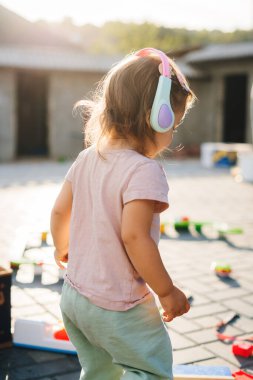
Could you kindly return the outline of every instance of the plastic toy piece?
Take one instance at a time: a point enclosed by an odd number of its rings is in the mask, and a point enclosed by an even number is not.
[[[236,380],[248,380],[253,379],[253,375],[250,374],[244,371],[240,370],[238,371],[233,373],[232,375],[235,379]]]
[[[229,342],[233,342],[238,339],[240,340],[240,338],[236,338],[235,336],[226,335],[222,333],[225,327],[239,318],[240,318],[240,315],[236,313],[232,312],[231,312],[222,320],[217,323],[216,326],[216,335],[219,340]]]
[[[229,228],[225,230],[218,230],[219,233],[228,234],[242,234],[243,232],[243,230],[239,228],[229,229]]]
[[[41,267],[45,264],[49,265],[53,263],[52,259],[44,258],[45,259],[40,258],[36,259],[36,258],[29,257],[29,255],[24,254],[20,259],[12,260],[11,260],[10,264],[12,269],[19,269],[20,265],[27,264],[32,265],[36,267]],[[43,256],[42,254],[41,257]]]
[[[211,270],[213,270],[218,276],[223,277],[229,277],[231,272],[232,272],[231,266],[227,263],[219,262],[213,262],[211,265]]]
[[[197,232],[201,234],[202,232],[202,227],[205,225],[211,224],[207,222],[194,222],[194,226],[196,231]]]
[[[215,375],[203,374],[198,375],[194,374],[193,375],[187,374],[178,374],[173,377],[174,380],[235,380],[234,377],[230,376]],[[250,378],[244,378],[247,380]],[[243,379],[241,379],[239,380],[245,380]]]
[[[41,241],[42,245],[43,243],[47,245],[47,240],[48,232],[47,231],[43,231],[41,234]]]
[[[47,247],[51,247],[53,245],[48,243],[48,236],[50,235],[48,231],[42,231],[40,234],[40,244],[38,245],[26,245],[25,250],[26,251],[37,248]]]
[[[64,328],[60,330],[59,330],[54,333],[54,338],[56,339],[63,340],[67,340],[68,342],[69,338],[65,329]]]
[[[229,343],[234,342],[236,340],[238,339],[234,336],[232,336],[220,333],[221,332],[216,331],[216,335],[219,340]]]
[[[18,269],[20,265],[25,264],[29,264],[37,266],[41,266],[44,264],[50,264],[53,262],[52,259],[48,259],[47,255],[46,255],[40,251],[41,248],[54,247],[50,244],[48,244],[47,239],[48,241],[49,232],[47,231],[42,231],[40,234],[40,240],[39,245],[29,245],[25,244],[20,253],[12,255],[11,257],[10,264],[12,269]],[[37,250],[36,254],[35,250]],[[50,257],[52,256],[51,254]]]
[[[189,217],[183,216],[185,217],[180,218],[180,219],[175,221],[174,223],[174,227],[176,231],[180,233],[181,232],[187,232],[189,231],[190,221]]]
[[[167,223],[161,223],[160,226],[160,232],[163,236],[165,233],[165,231]]]
[[[245,338],[245,337],[243,338],[227,335],[220,333],[219,330],[216,330],[216,335],[219,340],[229,342],[227,343],[231,343],[235,341],[244,342],[248,342],[252,343],[253,341],[253,336],[251,337]]]
[[[193,364],[181,365],[173,365],[173,375],[174,380],[234,380],[234,378],[232,377],[230,369],[226,366],[204,365],[197,364],[191,365]]]
[[[211,225],[212,224],[211,222],[195,221],[191,220],[189,217],[185,216],[184,216],[174,222],[174,228],[175,228],[177,232],[189,232],[189,227],[192,226],[196,231],[197,232],[201,234],[202,232],[202,228],[207,225]]]
[[[243,233],[243,229],[239,228],[231,228],[225,223],[221,224],[215,224],[214,227],[216,229],[218,233],[220,238],[227,236],[225,235],[229,235],[242,234]]]
[[[22,258],[19,260],[12,260],[10,263],[12,269],[18,269],[20,265],[25,264],[35,265],[39,265],[39,266],[43,265],[43,262],[36,262],[28,259]]]
[[[182,217],[177,219],[173,222],[162,222],[160,225],[160,230],[161,234],[165,234],[166,225],[172,225],[178,233],[184,233],[189,232],[189,228],[192,227],[200,234],[202,234],[202,230],[204,226],[211,226],[218,234],[220,239],[225,239],[227,235],[241,234],[243,233],[243,229],[236,227],[238,228],[231,228],[225,223],[218,223],[198,221],[191,220],[189,217],[185,216]]]
[[[166,234],[166,226],[168,226],[170,225],[174,227],[177,232],[189,232],[189,224],[190,226],[189,218],[185,217],[179,219],[174,222],[164,222],[160,223],[160,233],[162,234]]]
[[[253,351],[253,345],[249,343],[245,342],[243,342],[241,343],[233,344],[232,347],[232,351],[234,355],[236,355],[248,358],[249,357],[250,357]]]
[[[17,319],[15,323],[14,331],[13,340],[14,345],[21,347],[25,347],[29,348],[34,349],[59,352],[69,354],[76,354],[76,350],[70,341],[66,339],[66,335],[62,331],[62,326],[41,321],[37,321],[21,319]]]
[[[203,227],[207,225],[211,225],[214,223],[208,222],[198,221],[194,221],[190,220],[190,218],[186,216],[179,218],[172,222],[164,222],[160,224],[160,230],[161,234],[165,234],[165,231],[166,225],[172,225],[178,233],[188,233],[191,226],[195,229],[195,231],[201,234],[202,232]]]
[[[228,316],[222,320],[217,323],[216,326],[216,331],[219,332],[225,327],[229,324],[232,323],[239,318],[240,318],[240,315],[236,313],[232,312],[233,313],[228,314]]]

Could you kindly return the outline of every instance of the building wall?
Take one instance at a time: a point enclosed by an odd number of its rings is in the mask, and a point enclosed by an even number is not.
[[[246,142],[249,143],[253,143],[253,67],[252,70],[249,71],[248,84],[248,104],[249,104],[247,112],[247,121],[246,138]],[[252,96],[251,94],[252,91]]]
[[[78,73],[56,72],[49,73],[48,106],[47,122],[48,126],[48,135],[49,157],[54,159],[65,158],[75,158],[78,153],[83,149],[83,140],[84,136],[82,132],[83,127],[80,115],[73,116],[72,112],[74,104],[81,99],[89,97],[90,91],[94,89],[96,84],[102,77],[101,73]],[[17,132],[18,126],[16,100],[16,74],[15,70],[0,70],[0,161],[7,161],[16,159]]]
[[[15,104],[16,100],[15,91],[15,73],[9,70],[5,70],[1,69],[0,72],[0,161],[6,161],[11,160],[15,157],[16,141],[16,106]]]
[[[197,99],[192,107],[186,115],[183,124],[179,128],[177,133],[174,138],[173,147],[175,147],[180,144],[185,147],[198,150],[199,145],[203,142],[208,141],[213,141],[216,133],[215,128],[217,115],[213,111],[216,106],[215,104],[216,100],[214,95],[215,91],[215,83],[207,77],[200,79],[194,79],[190,80],[191,87],[197,97]]]
[[[250,94],[251,88],[253,81],[253,59],[243,60],[239,60],[224,62],[216,62],[203,64],[196,67],[201,70],[205,70],[209,75],[213,83],[213,89],[211,97],[213,102],[211,103],[214,107],[215,119],[216,117],[214,128],[216,132],[214,141],[222,141],[223,129],[223,113],[224,91],[224,79],[226,75],[246,74],[248,77],[247,100],[246,130],[246,143],[252,143],[252,132],[251,128],[250,107]]]
[[[198,99],[193,107],[186,116],[185,120],[174,139],[172,147],[176,147],[180,144],[186,147],[192,147],[198,149],[201,143],[211,141],[222,142],[223,126],[224,80],[225,75],[245,73],[248,75],[248,102],[247,113],[246,142],[251,144],[252,140],[250,113],[250,92],[253,81],[253,65],[252,60],[220,62],[195,66],[206,75],[201,78],[190,79],[190,84]],[[75,103],[80,99],[89,97],[90,92],[102,77],[101,73],[50,72],[49,77],[48,113],[47,117],[49,136],[48,135],[49,157],[57,159],[62,158],[74,158],[83,148],[82,120],[79,116],[73,117],[72,111]],[[16,159],[17,127],[16,104],[16,75],[14,70],[0,69],[0,161]]]
[[[244,74],[248,75],[247,102],[246,129],[246,143],[252,143],[252,136],[250,112],[250,96],[251,86],[253,82],[253,60],[238,60],[236,61],[211,63],[207,64],[196,65],[196,68],[200,70],[204,74],[203,78],[194,79],[190,79],[190,84],[198,99],[193,107],[186,116],[184,123],[179,129],[177,134],[174,139],[173,148],[180,144],[185,147],[187,152],[192,151],[197,152],[201,143],[206,142],[222,142],[223,134],[224,102],[225,92],[224,79],[226,75]]]
[[[72,114],[73,105],[80,99],[89,97],[89,93],[101,78],[102,74],[82,73],[51,73],[49,81],[49,95],[48,112],[49,134],[49,147],[50,157],[57,159],[61,157],[74,158],[83,147],[82,121],[78,115],[74,118]],[[174,139],[173,148],[180,144],[186,147],[194,148],[198,151],[200,144],[207,141],[214,141],[219,139],[219,114],[217,110],[221,101],[217,96],[217,92],[223,94],[219,89],[221,85],[221,80],[212,80],[208,77],[191,80],[191,86],[198,99],[193,107],[186,116],[185,120]]]
[[[50,157],[55,159],[64,158],[74,158],[83,148],[82,120],[78,114],[75,118],[72,113],[74,104],[79,100],[88,97],[90,92],[101,78],[102,74],[90,73],[76,73],[56,72],[50,74],[49,81],[48,117],[49,133],[49,147]]]

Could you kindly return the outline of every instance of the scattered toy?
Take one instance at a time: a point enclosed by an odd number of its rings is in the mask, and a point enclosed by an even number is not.
[[[216,326],[216,335],[219,340],[228,342],[232,342],[236,340],[236,337],[223,334],[222,332],[225,328],[227,325],[231,324],[240,317],[240,315],[234,312],[231,312],[222,320],[217,323]]]
[[[213,262],[211,265],[211,270],[215,272],[217,276],[222,277],[229,277],[232,270],[230,264],[222,262]]]
[[[166,225],[168,223],[161,223],[160,226],[160,233],[163,235],[165,235],[166,231],[165,233]]]
[[[65,329],[63,328],[59,330],[54,333],[54,338],[56,339],[69,341],[69,338]]]
[[[228,343],[231,343],[235,341],[244,342],[253,342],[253,335],[252,337],[242,338],[234,336],[232,336],[220,333],[216,331],[216,335],[219,340],[224,341]]]
[[[220,321],[216,324],[216,331],[219,332],[224,329],[227,325],[232,323],[239,318],[240,318],[240,315],[234,312],[232,312],[228,314],[227,317]]]
[[[235,379],[231,376],[231,372],[230,368],[224,365],[202,365],[198,363],[196,364],[188,364],[184,365],[180,364],[173,365],[173,370],[174,380],[233,380]]]
[[[238,228],[233,228],[229,227],[229,225],[225,223],[219,224],[215,223],[217,224],[214,224],[214,228],[217,232],[219,234],[219,238],[226,238],[226,235],[236,235],[241,234],[243,233],[243,229],[236,227]]]
[[[12,260],[11,261],[11,268],[14,269],[19,269],[20,265],[26,264],[31,265],[33,265],[36,271],[40,272],[42,270],[42,266],[45,264],[49,265],[53,264],[53,258],[52,254],[48,255],[47,253],[43,252],[39,252],[38,251],[36,255],[30,255],[26,250],[23,255],[20,259]]]
[[[184,216],[184,217],[177,219],[176,220],[173,225],[174,225],[175,230],[180,233],[189,232],[190,221],[189,217]]]
[[[253,379],[253,375],[250,374],[242,370],[239,370],[239,371],[232,373],[232,375],[235,379],[236,380],[248,380]]]
[[[31,245],[27,244],[25,248],[25,251],[27,251],[31,249],[46,247],[48,247],[52,246],[52,245],[48,243],[50,233],[47,231],[42,231],[39,236],[40,236],[39,243],[38,245],[34,245],[34,244]]]
[[[253,351],[253,345],[247,342],[244,342],[240,343],[236,343],[232,345],[232,351],[234,355],[236,355],[248,358],[249,357],[252,355]]]
[[[189,295],[187,298],[187,299],[191,306],[192,302],[193,304],[194,299],[193,295]]]
[[[249,357],[253,354],[253,336],[251,337],[243,338],[222,334],[221,332],[228,324],[232,323],[237,319],[241,316],[240,315],[236,313],[232,312],[232,313],[228,315],[225,319],[221,321],[216,324],[216,335],[219,340],[229,343],[233,343],[232,347],[232,351],[234,355],[236,355],[248,358]]]
[[[40,244],[38,245],[26,245],[23,252],[19,253],[19,254],[12,257],[11,256],[10,264],[12,269],[18,269],[20,265],[24,264],[28,264],[41,267],[44,264],[52,264],[53,260],[53,258],[50,251],[50,256],[40,250],[41,248],[52,247],[48,242],[48,237],[49,233],[47,231],[43,231],[40,235]]]
[[[69,354],[76,354],[76,350],[68,338],[66,333],[62,327],[62,324],[52,324],[45,322],[41,321],[37,321],[22,319],[17,319],[15,323],[14,329],[13,342],[15,346],[24,347],[41,350],[52,351],[64,353]]]
[[[166,226],[172,225],[171,226],[179,233],[187,233],[191,231],[189,229],[191,225],[198,233],[202,233],[202,229],[204,225],[208,225],[212,224],[208,222],[195,221],[191,221],[189,217],[184,216],[184,217],[179,218],[174,221],[166,221],[161,223],[160,226],[160,230],[161,234],[166,234]]]
[[[161,222],[160,226],[160,230],[161,234],[166,234],[166,227],[170,225],[174,227],[175,230],[179,233],[186,233],[190,232],[190,227],[192,227],[197,233],[202,234],[203,232],[203,227],[207,226],[211,226],[213,230],[217,232],[219,238],[224,239],[225,239],[227,235],[242,234],[243,230],[240,227],[232,228],[226,223],[216,223],[204,221],[197,221],[191,220],[188,216],[184,216],[179,218],[178,218],[174,221],[167,221]]]

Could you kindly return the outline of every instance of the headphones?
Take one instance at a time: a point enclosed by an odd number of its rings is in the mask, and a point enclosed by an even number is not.
[[[171,77],[172,73],[172,67],[182,87],[188,92],[190,92],[190,89],[185,78],[176,65],[169,57],[161,51],[153,48],[145,48],[140,50],[135,53],[136,56],[143,57],[148,56],[154,54],[159,56],[161,60],[162,64],[162,74],[160,75],[156,92],[151,110],[150,120],[151,128],[157,132],[164,133],[168,131],[173,127],[175,120],[175,116],[170,103],[170,97],[172,81]]]

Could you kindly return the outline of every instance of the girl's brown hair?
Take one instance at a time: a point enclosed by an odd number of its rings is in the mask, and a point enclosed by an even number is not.
[[[81,106],[83,107],[85,142],[86,147],[95,144],[99,153],[104,141],[109,138],[117,138],[124,139],[138,152],[145,155],[145,143],[147,139],[151,140],[155,146],[155,132],[151,127],[149,121],[149,117],[155,95],[160,74],[159,70],[160,58],[155,56],[139,57],[131,55],[125,59],[111,69],[105,77],[99,84],[94,94],[93,101],[81,101],[76,104],[75,108]],[[183,114],[190,108],[195,98],[195,96],[192,91],[186,91],[179,82],[176,73],[178,69],[176,65],[172,64],[172,74],[171,103],[174,113],[180,112]]]

